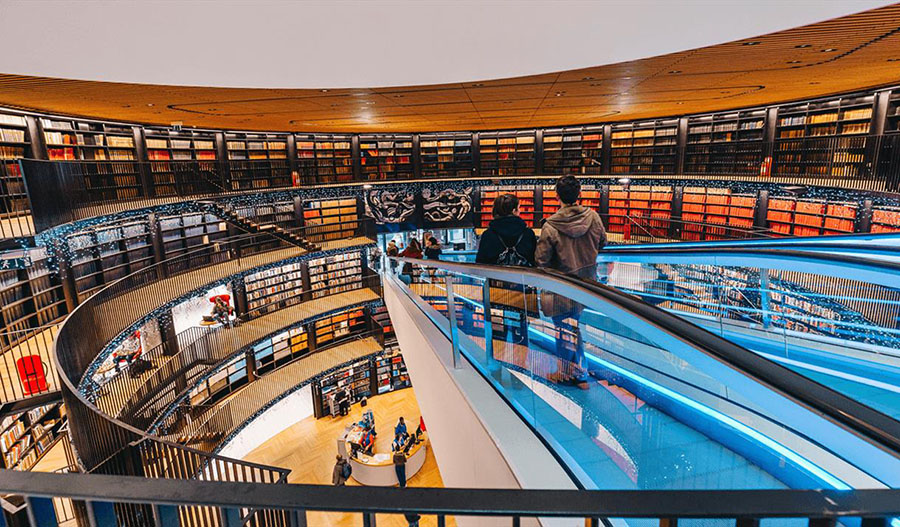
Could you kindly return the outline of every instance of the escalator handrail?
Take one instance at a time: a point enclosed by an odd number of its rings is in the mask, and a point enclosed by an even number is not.
[[[535,281],[556,282],[580,288],[606,302],[610,303],[651,324],[749,376],[759,383],[804,406],[820,413],[880,445],[900,455],[900,422],[876,410],[731,342],[658,307],[648,304],[637,297],[599,283],[547,269],[451,262],[401,257],[388,257],[398,262],[437,268],[484,278],[534,286]],[[548,284],[538,286],[549,290]],[[532,284],[526,282],[525,277],[529,277]]]

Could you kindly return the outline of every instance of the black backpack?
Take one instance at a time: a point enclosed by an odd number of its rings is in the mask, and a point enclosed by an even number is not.
[[[344,479],[348,479],[351,476],[352,472],[352,468],[349,462],[345,462],[342,467],[341,471],[341,475]]]
[[[504,247],[504,249],[498,257],[497,262],[498,265],[517,266],[527,267],[531,265],[527,259],[518,252],[517,247],[522,240],[524,234],[524,230],[520,235],[515,243],[511,246],[507,246],[500,235],[498,233],[498,238]]]

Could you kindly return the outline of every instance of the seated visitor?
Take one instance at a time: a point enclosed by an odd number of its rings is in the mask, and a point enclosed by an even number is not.
[[[220,297],[216,297],[212,312],[215,321],[224,325],[229,325],[230,320],[229,316],[231,312],[230,306]]]
[[[511,194],[503,194],[494,201],[492,211],[493,219],[486,230],[481,236],[476,257],[476,263],[498,265],[535,266],[534,256],[536,247],[536,237],[534,233],[519,216],[519,201],[517,197]]]
[[[403,417],[401,416],[399,419],[394,431],[395,435],[406,434],[407,432],[407,427]]]

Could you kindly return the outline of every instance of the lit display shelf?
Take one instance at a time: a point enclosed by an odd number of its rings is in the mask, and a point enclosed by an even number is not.
[[[877,233],[890,232],[900,232],[900,207],[894,207],[880,206],[873,209],[872,214],[872,221],[871,232]]]
[[[0,345],[10,346],[29,335],[14,332],[24,332],[57,321],[66,314],[66,307],[61,284],[57,275],[52,271],[45,248],[39,248],[28,251],[28,256],[31,260],[31,265],[24,269],[11,269],[0,271],[0,321],[5,331],[0,336]]]
[[[700,240],[712,240],[725,239],[731,237],[726,226],[735,229],[749,229],[753,227],[757,200],[756,195],[732,194],[731,189],[715,187],[686,187],[683,194],[682,219],[684,223],[682,227],[682,239],[695,241]]]
[[[200,131],[178,131],[167,129],[145,128],[145,144],[151,175],[157,196],[173,196],[181,194],[202,192],[203,188],[191,182],[186,184],[183,180],[180,189],[176,182],[176,175],[186,165],[178,162],[197,161],[201,170],[215,171],[217,158],[215,133]]]
[[[592,175],[601,174],[602,160],[603,126],[586,126],[582,127],[550,128],[543,131],[543,173],[560,175],[565,174]]]
[[[249,310],[254,311],[261,310],[265,312],[273,311],[301,301],[304,290],[302,275],[302,263],[297,262],[275,267],[245,276],[244,281]]]
[[[764,132],[766,120],[766,110],[754,110],[690,117],[688,123],[684,172],[691,174],[755,174],[759,172],[763,154]]]
[[[307,262],[309,272],[310,292],[313,299],[362,287],[362,253],[357,251],[320,258],[312,259]]]
[[[339,409],[334,397],[338,390],[345,389],[350,390],[350,404],[355,403],[363,399],[401,389],[410,387],[411,385],[405,363],[399,350],[394,348],[374,357],[367,357],[354,362],[317,380],[313,386],[314,413],[317,418],[338,415]]]
[[[541,216],[545,220],[551,216],[561,208],[562,204],[557,196],[554,185],[544,185],[542,189],[541,212]],[[578,204],[594,210],[600,213],[601,199],[601,192],[593,185],[582,185],[582,188]]]
[[[291,186],[290,162],[287,158],[287,136],[283,134],[227,132],[225,138],[228,158],[231,162],[229,171],[232,190],[247,190]]]
[[[159,221],[159,228],[163,244],[166,259],[171,258],[228,236],[226,223],[212,214],[196,213],[188,213],[171,216],[160,216]]]
[[[834,202],[820,199],[808,199],[780,196],[769,199],[767,215],[768,226],[773,232],[783,235],[806,236],[813,236],[837,234],[846,234],[854,232],[855,223],[857,215],[857,204],[851,203]]]
[[[673,189],[669,186],[635,185],[627,187],[620,185],[612,185],[609,190],[609,232],[621,233],[625,231],[626,225],[630,225],[631,234],[637,236],[646,236],[648,232],[653,236],[665,238],[669,236],[670,224],[672,209]]]

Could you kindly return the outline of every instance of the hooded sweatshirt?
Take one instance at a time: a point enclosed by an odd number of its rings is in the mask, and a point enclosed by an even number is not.
[[[596,261],[599,250],[606,244],[606,233],[601,220],[596,211],[579,205],[566,205],[545,221],[534,257],[538,266],[555,269],[568,274],[574,274],[583,278],[596,279]]]
[[[485,264],[496,264],[499,257],[504,251],[506,246],[511,247],[515,245],[521,234],[521,240],[516,247],[519,254],[524,257],[533,267],[536,242],[536,237],[533,232],[520,217],[513,215],[493,219],[487,229],[481,236],[475,262]]]

